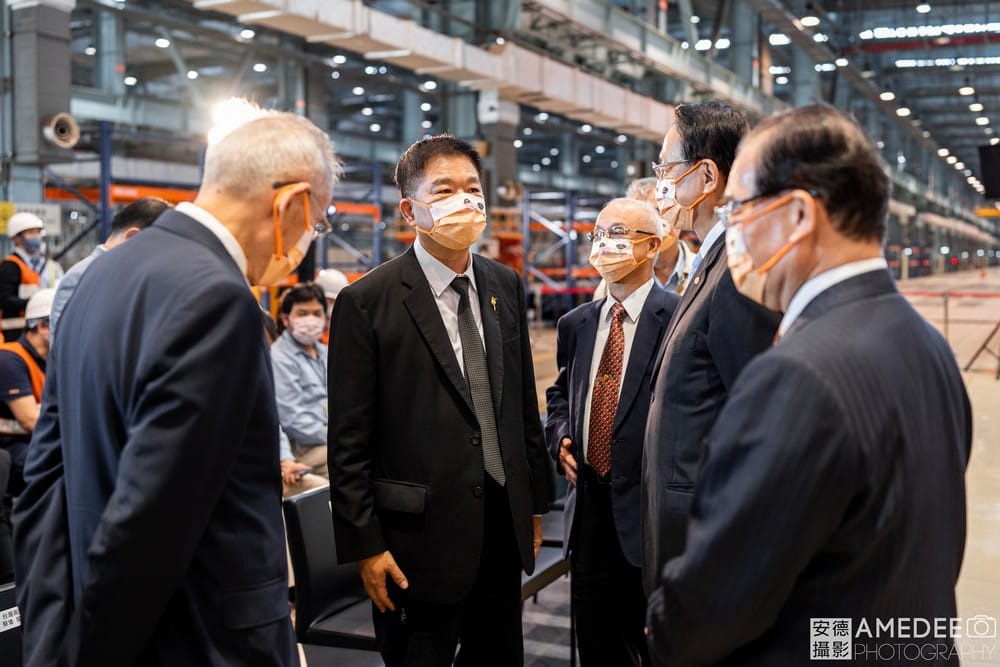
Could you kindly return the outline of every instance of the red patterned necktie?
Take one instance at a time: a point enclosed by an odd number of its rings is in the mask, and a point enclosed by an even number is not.
[[[611,468],[611,434],[618,403],[619,389],[621,383],[624,347],[624,334],[622,322],[627,313],[621,304],[615,303],[611,310],[612,321],[606,345],[602,353],[594,383],[589,426],[586,458],[591,467],[602,477],[606,477]]]

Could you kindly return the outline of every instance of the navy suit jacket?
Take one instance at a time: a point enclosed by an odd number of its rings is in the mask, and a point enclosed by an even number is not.
[[[707,454],[690,519],[685,551],[664,567],[662,585],[649,600],[651,650],[658,664],[795,665],[810,662],[810,618],[849,618],[857,631],[862,617],[875,629],[875,619],[955,618],[955,587],[962,559],[966,526],[964,476],[971,445],[972,411],[950,345],[899,295],[887,270],[852,277],[817,296],[774,348],[755,359],[739,378],[709,438]],[[886,664],[912,664],[899,649]],[[868,645],[870,661],[876,650],[863,636],[850,642]],[[957,655],[926,664],[958,663]],[[916,643],[951,644],[948,640],[926,639]]]
[[[26,665],[279,665],[298,664],[289,618],[273,379],[260,309],[238,267],[212,232],[179,212],[169,211],[150,228],[90,266],[64,312],[50,357],[43,401],[26,468],[28,487],[18,504],[15,519],[19,600],[24,620]]]
[[[695,488],[706,439],[739,373],[754,356],[770,347],[781,317],[739,293],[728,270],[724,239],[719,239],[707,252],[695,275],[691,276],[660,349],[653,378],[653,394],[645,435],[641,510],[643,519],[643,583],[647,595],[652,591],[656,578],[666,561],[683,551],[688,514]]]
[[[625,557],[633,566],[640,567],[642,555],[639,494],[644,430],[649,407],[650,383],[656,352],[680,298],[653,285],[644,303],[637,325],[623,379],[612,431],[611,459],[612,508],[616,530]],[[572,453],[578,464],[585,460],[582,449],[586,401],[592,374],[591,370],[599,315],[604,303],[604,299],[581,305],[560,318],[557,327],[557,364],[559,371],[556,381],[547,391],[546,437],[551,456],[558,462],[559,443],[567,436],[572,440]],[[571,486],[565,508],[566,530],[563,550],[571,550],[575,510],[575,487]]]
[[[328,379],[331,410],[328,429],[332,511],[338,561],[352,562],[389,550],[408,579],[410,595],[419,600],[443,604],[455,603],[468,593],[478,573],[484,526],[484,469],[481,438],[469,387],[460,367],[433,294],[412,247],[402,255],[378,267],[342,291],[336,301],[331,323]],[[552,475],[539,416],[522,284],[513,270],[474,253],[473,264],[482,318],[482,328],[514,533],[524,571],[534,570],[532,515],[546,513],[552,490]]]

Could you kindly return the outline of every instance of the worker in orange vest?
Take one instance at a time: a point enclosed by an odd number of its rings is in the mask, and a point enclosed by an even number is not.
[[[10,516],[13,498],[20,494],[24,487],[23,469],[32,432],[38,419],[50,341],[49,330],[49,317],[55,289],[38,290],[28,301],[25,312],[27,327],[18,341],[0,343],[0,400],[0,448],[10,461],[9,475],[4,488],[0,488],[0,549],[9,548],[11,529]],[[0,553],[0,584],[5,580],[5,564],[11,563],[10,554]]]
[[[13,215],[8,222],[7,231],[15,250],[0,263],[0,309],[3,317],[0,321],[5,341],[15,341],[21,334],[25,325],[24,312],[28,299],[39,289],[54,288],[63,275],[62,267],[56,262],[48,260],[45,255],[44,232],[44,222],[37,216],[28,212],[20,212]]]

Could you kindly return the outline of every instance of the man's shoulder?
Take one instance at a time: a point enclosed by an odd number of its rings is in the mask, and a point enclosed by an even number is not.
[[[13,343],[7,343],[4,347],[0,347],[0,388],[4,388],[11,385],[12,381],[28,374],[28,368],[26,363],[22,357],[15,351],[6,347],[6,345],[19,345],[15,342]]]

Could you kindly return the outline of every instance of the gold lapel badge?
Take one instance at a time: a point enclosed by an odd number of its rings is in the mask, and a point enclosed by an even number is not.
[[[495,313],[497,310],[497,299],[495,296],[491,296],[491,305]]]

